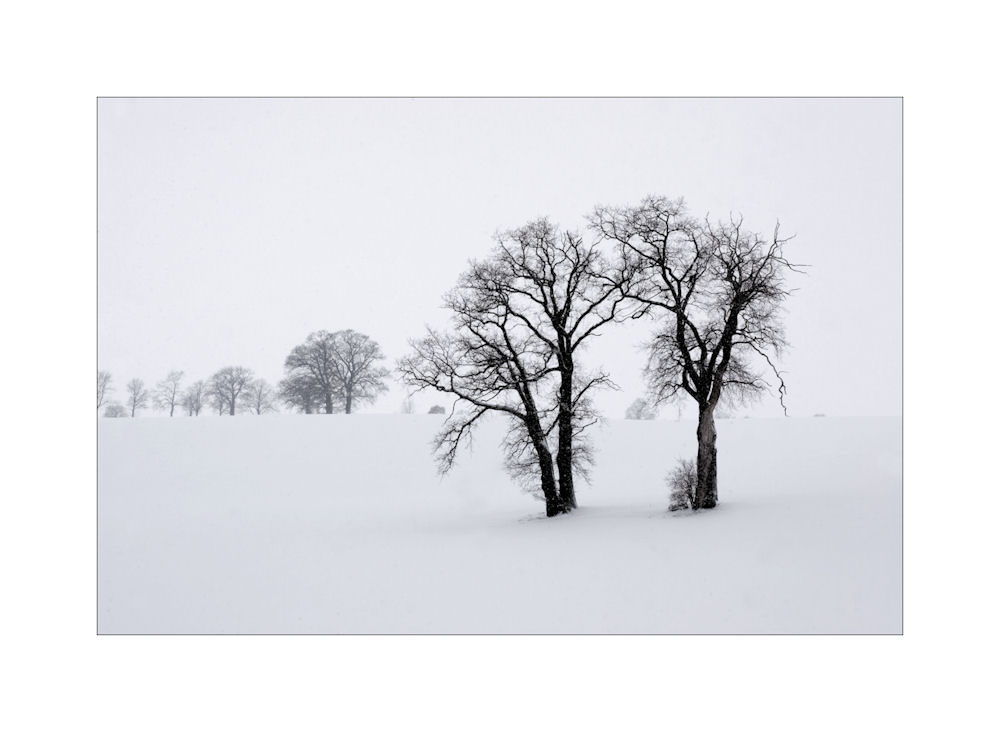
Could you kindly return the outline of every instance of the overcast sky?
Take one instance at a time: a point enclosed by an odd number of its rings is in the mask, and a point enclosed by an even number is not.
[[[545,214],[565,228],[580,228],[594,204],[633,204],[649,193],[685,198],[693,214],[721,217],[740,211],[751,226],[769,233],[777,220],[795,238],[787,250],[791,259],[811,265],[787,306],[787,334],[792,347],[783,360],[791,415],[899,415],[902,407],[902,135],[900,100],[434,100],[99,100],[98,366],[114,373],[116,399],[123,400],[125,380],[138,376],[152,384],[172,369],[183,369],[189,379],[205,378],[224,365],[245,365],[273,383],[281,378],[284,357],[312,331],[354,328],[378,340],[391,364],[426,324],[443,325],[441,298],[471,258],[487,254],[493,233]],[[617,417],[642,390],[640,344],[651,328],[649,323],[610,330],[583,355],[587,365],[603,365],[622,388],[597,399],[606,416]],[[366,412],[398,412],[405,393],[397,384]],[[767,399],[736,414],[780,415],[775,399]],[[416,399],[418,412],[443,399],[427,394]]]

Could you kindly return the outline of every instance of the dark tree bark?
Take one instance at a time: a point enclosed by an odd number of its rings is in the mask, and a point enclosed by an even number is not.
[[[714,418],[714,407],[706,406],[699,409],[699,415],[697,433],[698,450],[697,455],[697,480],[693,505],[694,509],[707,509],[715,507],[718,499],[716,433]]]
[[[557,456],[556,461],[559,473],[559,499],[567,509],[577,509],[577,504],[573,473],[574,423],[572,406],[573,402],[574,373],[571,355],[566,354],[560,362],[560,383],[558,395],[557,430]]]
[[[573,507],[567,504],[561,492],[557,489],[551,453],[547,445],[543,435],[536,435],[532,442],[537,455],[540,473],[540,484],[546,507],[546,516],[551,517],[565,513]]]

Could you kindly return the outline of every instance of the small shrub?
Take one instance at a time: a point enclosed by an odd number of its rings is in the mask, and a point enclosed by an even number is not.
[[[679,459],[676,467],[672,470],[667,479],[667,483],[670,488],[670,501],[668,511],[675,511],[686,510],[692,507],[694,498],[697,475],[694,461],[689,459]]]
[[[130,415],[123,405],[116,402],[112,402],[107,405],[104,411],[104,417],[111,418],[124,418]]]
[[[439,405],[434,405],[429,410],[428,414],[445,414],[446,411],[444,407]]]
[[[625,413],[625,419],[630,420],[650,420],[655,419],[656,411],[654,407],[644,398],[637,398],[627,409]]]

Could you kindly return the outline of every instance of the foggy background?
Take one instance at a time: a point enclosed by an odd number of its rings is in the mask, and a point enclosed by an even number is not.
[[[493,233],[545,214],[565,228],[581,228],[594,204],[631,205],[650,193],[685,197],[692,215],[719,217],[742,211],[748,226],[768,234],[780,218],[783,233],[797,235],[786,249],[791,260],[809,265],[808,274],[789,279],[799,290],[788,302],[787,335],[792,347],[783,358],[790,415],[900,415],[902,406],[902,186],[901,102],[897,99],[621,99],[220,99],[103,99],[98,102],[98,365],[113,374],[113,400],[123,401],[125,381],[140,376],[151,387],[172,369],[183,369],[187,384],[228,365],[245,365],[274,385],[282,378],[284,357],[313,330],[359,329],[381,343],[389,369],[427,325],[445,325],[441,299],[470,259],[487,254]],[[643,389],[641,344],[653,326],[650,320],[607,329],[580,358],[585,369],[603,364],[623,390],[602,392],[594,401],[606,416],[618,418]],[[360,412],[398,412],[406,390],[392,380],[389,392]],[[734,414],[781,415],[776,398],[767,398]],[[415,412],[448,402],[443,395],[416,396]],[[667,406],[660,417],[675,418],[678,409]]]

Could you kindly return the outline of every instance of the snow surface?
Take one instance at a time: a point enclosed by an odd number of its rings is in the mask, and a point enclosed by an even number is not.
[[[501,469],[499,422],[486,423],[451,475],[439,479],[428,448],[440,415],[340,415],[98,420],[98,630],[102,633],[899,633],[902,629],[902,538],[901,419],[893,418],[736,419],[719,421],[720,506],[711,512],[668,514],[664,477],[678,458],[695,450],[694,422],[609,420],[595,435],[599,458],[590,485],[578,488],[581,509],[569,515],[545,520],[542,504],[512,485]]]

